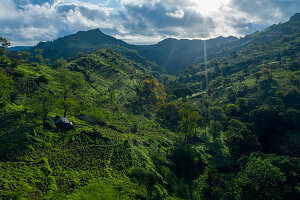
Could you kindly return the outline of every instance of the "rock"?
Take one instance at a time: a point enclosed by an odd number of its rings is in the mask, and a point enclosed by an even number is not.
[[[64,130],[68,130],[66,131],[73,129],[74,127],[73,123],[67,118],[60,116],[56,116],[54,120],[55,121],[55,125],[59,128]]]

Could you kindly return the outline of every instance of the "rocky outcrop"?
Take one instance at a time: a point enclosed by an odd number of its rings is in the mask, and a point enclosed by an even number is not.
[[[67,118],[60,116],[56,116],[54,120],[55,122],[56,127],[60,129],[68,131],[69,130],[74,129],[74,126],[72,122]]]

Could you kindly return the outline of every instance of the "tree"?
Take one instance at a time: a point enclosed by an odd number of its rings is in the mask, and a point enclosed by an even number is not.
[[[290,69],[292,71],[296,71],[300,69],[300,62],[298,61],[293,61],[287,64],[288,69]]]
[[[235,199],[239,199],[250,200],[255,199],[259,200],[272,199],[285,199],[284,197],[286,196],[289,190],[285,183],[286,179],[285,174],[281,172],[279,168],[272,165],[272,164],[269,160],[258,157],[251,155],[248,162],[243,170],[240,172],[235,180]]]
[[[4,37],[0,37],[1,49],[0,47],[1,62],[3,62],[4,57],[7,53],[7,48],[11,45],[9,41],[5,38]]]
[[[200,117],[200,116],[197,110],[192,106],[188,104],[184,104],[182,108],[179,111],[179,126],[182,133],[184,134],[186,143],[187,143],[187,136],[188,136],[195,133],[198,126],[198,121]]]
[[[50,65],[51,64],[51,60],[49,58],[45,58],[47,59],[44,59],[44,63],[47,65]]]
[[[36,54],[35,57],[36,61],[37,60],[39,64],[41,64],[45,61],[44,60],[42,55],[43,51],[42,49],[36,49],[34,50]]]
[[[239,112],[239,107],[237,105],[233,104],[227,104],[225,109],[226,113],[230,116],[237,116]]]
[[[218,199],[222,199],[222,192],[223,188],[222,188],[220,183],[222,179],[220,175],[216,169],[212,167],[207,167],[204,172],[199,178],[194,181],[193,194],[193,199],[198,200],[205,200]]]
[[[223,126],[222,126],[221,122],[213,120],[211,120],[209,126],[209,128],[208,133],[213,137],[213,141],[214,140],[219,136],[221,131],[223,130]]]
[[[70,110],[76,106],[76,102],[78,102],[71,99],[77,97],[79,98],[83,92],[87,89],[87,84],[84,79],[84,76],[80,73],[76,72],[72,72],[66,67],[62,67],[57,70],[58,71],[57,78],[59,82],[61,91],[62,103],[64,110],[64,118]]]
[[[188,88],[180,87],[182,88],[179,88],[174,91],[174,96],[175,94],[177,98],[183,98],[185,102],[187,96],[191,96],[193,94],[191,90]]]
[[[53,65],[53,66],[55,69],[66,66],[67,64],[66,60],[62,58],[60,58],[56,60],[55,61]]]
[[[140,94],[141,97],[145,98],[146,103],[149,105],[154,106],[163,104],[165,102],[167,94],[164,91],[164,85],[158,82],[156,78],[155,78],[151,75],[145,75],[142,79],[143,88]]]
[[[54,95],[50,90],[45,87],[41,87],[38,91],[36,91],[34,96],[33,96],[31,104],[34,108],[36,112],[40,114],[42,118],[43,124],[44,126],[46,121],[48,113],[52,111],[55,106],[56,102],[56,99]]]
[[[220,121],[224,121],[226,119],[226,115],[221,107],[217,106],[212,106],[214,107],[209,107],[208,111],[209,115],[209,118],[212,120]]]
[[[38,54],[36,55],[35,56],[36,61],[37,60],[39,64],[42,64],[44,61],[43,57],[41,56],[43,55]]]
[[[38,54],[42,55],[43,51],[43,49],[36,49],[33,51],[37,54]]]
[[[239,158],[241,154],[244,154],[249,155],[251,152],[256,151],[260,149],[260,145],[256,136],[252,134],[252,133],[247,127],[244,123],[236,119],[232,119],[227,122],[227,131],[225,132],[225,136],[233,159]]]
[[[163,122],[169,127],[173,129],[177,129],[178,127],[178,116],[179,106],[177,104],[173,103],[167,103],[160,106],[158,111],[157,113],[160,118],[162,118]]]
[[[247,111],[248,107],[248,100],[245,98],[237,98],[235,104],[239,107],[242,112],[243,112]]]
[[[235,52],[231,52],[230,55],[230,57],[236,59],[238,56],[237,52],[233,51]]]
[[[18,55],[19,58],[27,61],[28,59],[32,57],[31,53],[27,51],[20,51],[19,50]]]

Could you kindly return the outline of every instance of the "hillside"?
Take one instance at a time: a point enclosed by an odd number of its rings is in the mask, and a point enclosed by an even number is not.
[[[8,52],[3,41],[0,62],[0,199],[99,200],[121,199],[140,200],[224,199],[250,200],[283,199],[296,200],[300,198],[300,14],[295,14],[288,22],[272,26],[265,30],[239,39],[232,37],[207,40],[208,54],[207,71],[203,59],[203,41],[167,39],[155,45],[136,47],[110,37],[97,30],[82,32],[53,41],[39,44],[34,48],[45,50],[36,52],[33,60],[27,52]],[[188,68],[175,76],[167,73],[159,65],[169,66],[163,60],[170,56],[169,63],[176,62],[180,68],[172,68],[178,70]],[[56,58],[72,56],[50,63],[44,58],[47,54]],[[75,53],[80,49],[90,53]]]
[[[209,95],[207,98],[211,106],[222,106],[226,110],[228,106],[232,106],[236,104],[240,104],[241,98],[247,105],[243,106],[245,110],[238,109],[233,116],[244,122],[249,124],[250,130],[257,135],[262,147],[263,152],[268,153],[273,153],[298,157],[300,152],[300,146],[298,142],[300,137],[296,119],[290,119],[293,112],[298,116],[300,105],[300,78],[299,74],[300,66],[300,20],[299,15],[295,15],[289,22],[276,26],[275,25],[262,32],[257,34],[267,38],[249,46],[244,49],[236,53],[226,57],[214,59],[208,62],[208,67]],[[178,77],[178,85],[192,89],[191,101],[196,102],[205,96],[206,86],[206,74],[204,64],[192,66],[184,72],[184,75]],[[254,125],[258,122],[256,118],[261,119],[259,128]],[[279,30],[282,30],[281,35],[277,35]],[[293,142],[295,146],[291,145]]]
[[[0,126],[0,172],[0,196],[5,199],[16,198],[51,198],[56,199],[66,197],[77,189],[90,183],[89,187],[106,187],[106,183],[114,183],[109,190],[113,193],[107,198],[127,198],[146,197],[148,189],[155,195],[166,195],[164,194],[155,194],[161,190],[160,181],[161,177],[157,174],[157,170],[149,156],[158,152],[165,154],[177,136],[170,131],[160,126],[151,112],[140,104],[137,92],[141,91],[141,81],[143,76],[152,72],[139,65],[109,50],[100,50],[78,58],[64,66],[55,67],[19,60],[17,68],[12,69],[9,62],[1,66],[1,83],[5,85],[1,89],[1,116],[2,120]],[[148,177],[153,177],[158,184],[150,188],[139,186],[138,182],[131,182],[128,176],[135,176],[139,181],[139,175],[134,173],[146,173]],[[54,123],[54,116],[64,114],[71,119],[75,127],[71,130],[60,128]],[[125,193],[117,193],[118,187],[122,187]],[[121,186],[125,181],[128,186]],[[92,183],[97,180],[97,185]]]

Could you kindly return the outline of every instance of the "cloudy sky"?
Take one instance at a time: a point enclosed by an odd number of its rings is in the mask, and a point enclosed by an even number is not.
[[[155,43],[161,40],[169,37],[178,38],[208,38],[233,35],[238,37],[263,29],[272,24],[286,21],[295,13],[300,11],[300,0],[0,0],[0,36],[8,38],[11,42],[12,46],[21,45],[33,45],[40,41],[48,41],[83,30],[88,30],[98,28],[104,32],[130,43],[139,44],[148,44]]]

